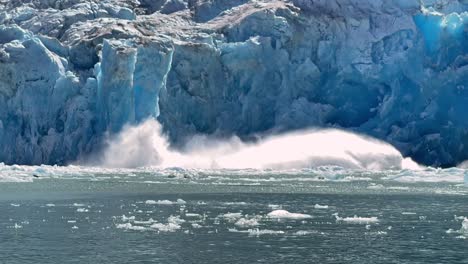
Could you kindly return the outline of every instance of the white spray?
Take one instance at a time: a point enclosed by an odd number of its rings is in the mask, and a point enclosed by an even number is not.
[[[409,159],[404,159],[400,153],[389,144],[370,138],[334,129],[328,130],[308,130],[265,138],[256,143],[243,143],[238,138],[222,141],[214,141],[201,136],[195,137],[188,143],[184,151],[171,150],[167,138],[162,134],[160,125],[155,120],[149,120],[136,127],[127,127],[117,136],[109,141],[102,160],[102,165],[106,167],[131,167],[154,166],[164,168],[170,167],[199,168],[208,169],[213,168],[236,169],[297,169],[331,165],[351,169],[383,170],[388,169],[418,169],[418,165]]]

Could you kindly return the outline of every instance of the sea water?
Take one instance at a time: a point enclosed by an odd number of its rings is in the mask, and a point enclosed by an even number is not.
[[[175,168],[108,169],[85,167],[29,167],[0,165],[0,263],[251,263],[468,263],[468,219],[468,189],[463,183],[465,171],[461,169],[427,169],[420,171],[385,171],[347,170],[336,167],[283,171],[267,170],[190,170]]]

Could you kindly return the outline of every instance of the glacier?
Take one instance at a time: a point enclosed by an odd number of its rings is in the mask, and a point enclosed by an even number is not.
[[[138,124],[149,118],[158,120],[174,148],[182,147],[195,135],[203,134],[216,138],[238,137],[245,141],[255,141],[259,136],[275,134],[308,128],[335,128],[365,134],[388,142],[408,157],[422,164],[445,167],[457,165],[468,158],[468,1],[460,0],[222,0],[0,0],[0,161],[9,164],[65,164],[88,158],[105,147],[106,137],[119,133],[126,125]]]

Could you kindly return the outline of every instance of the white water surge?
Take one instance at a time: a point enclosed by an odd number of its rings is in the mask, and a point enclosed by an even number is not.
[[[127,127],[117,136],[109,141],[108,147],[103,154],[101,166],[114,168],[152,166],[164,168],[171,167],[214,169],[218,168],[229,169],[291,169],[312,168],[322,166],[338,166],[350,169],[382,170],[395,169],[419,169],[418,165],[411,160],[403,158],[400,152],[390,145],[386,143],[367,137],[334,129],[320,130],[308,130],[264,138],[255,143],[244,143],[236,138],[224,141],[215,141],[200,137],[194,137],[187,145],[184,151],[178,151],[170,149],[168,141],[162,133],[160,124],[153,120],[149,120],[136,127]]]

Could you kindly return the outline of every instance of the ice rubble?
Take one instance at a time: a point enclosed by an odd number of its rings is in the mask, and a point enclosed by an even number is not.
[[[91,152],[101,149],[106,135],[120,131],[125,124],[135,124],[149,117],[158,118],[175,147],[196,133],[212,134],[219,137],[236,135],[247,141],[258,133],[275,133],[308,127],[337,127],[364,133],[387,141],[418,162],[439,166],[453,166],[468,158],[468,149],[465,145],[468,132],[467,99],[468,67],[467,42],[468,4],[465,0],[428,0],[424,1],[414,0],[316,0],[255,0],[154,0],[52,0],[22,1],[0,1],[0,161],[8,163],[41,164],[62,164],[88,156]]]

